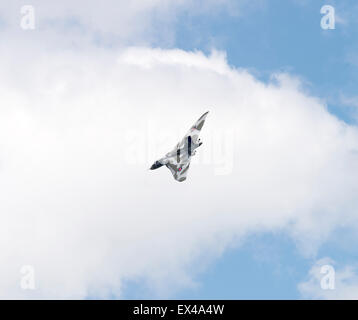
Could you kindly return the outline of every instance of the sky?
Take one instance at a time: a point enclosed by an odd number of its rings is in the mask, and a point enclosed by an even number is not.
[[[203,0],[63,1],[34,0],[28,3],[34,11],[34,26],[28,29],[27,11],[21,11],[23,2],[0,3],[0,89],[2,100],[0,108],[0,297],[27,299],[328,299],[358,299],[357,233],[358,229],[358,94],[356,90],[358,82],[358,5],[355,1],[309,0]],[[148,171],[151,164],[170,150],[204,111],[210,111],[201,135],[203,145],[193,161],[186,182],[177,183],[166,168]],[[322,30],[320,9],[329,4],[335,9],[335,29]],[[334,270],[333,287],[327,288],[322,281],[328,273],[323,270]]]

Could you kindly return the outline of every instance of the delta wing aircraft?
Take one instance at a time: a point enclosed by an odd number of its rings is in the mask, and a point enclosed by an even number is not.
[[[196,150],[202,143],[199,137],[200,132],[204,124],[208,111],[201,116],[184,137],[176,146],[172,151],[166,154],[166,156],[154,162],[150,169],[153,170],[160,168],[164,165],[170,170],[173,175],[174,179],[180,182],[186,180],[187,175],[190,164],[191,158],[196,152]]]

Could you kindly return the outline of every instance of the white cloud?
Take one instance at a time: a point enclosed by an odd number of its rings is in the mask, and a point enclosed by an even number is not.
[[[229,67],[224,53],[214,51],[209,57],[200,52],[154,49],[144,45],[164,39],[169,42],[174,35],[173,26],[178,13],[185,9],[191,14],[200,14],[202,6],[191,0],[173,1],[102,1],[100,6],[95,1],[33,1],[38,22],[35,31],[25,32],[19,28],[21,1],[0,3],[0,16],[5,20],[0,47],[0,92],[2,99],[0,110],[0,261],[0,297],[46,298],[122,297],[124,280],[137,279],[144,281],[161,297],[167,297],[175,290],[194,285],[194,276],[228,247],[253,232],[283,230],[290,234],[305,254],[312,254],[337,225],[356,229],[358,137],[357,127],[347,125],[328,113],[323,102],[302,92],[299,80],[287,74],[275,75],[275,81],[267,85],[257,80],[246,71]],[[210,113],[202,134],[204,144],[191,168],[187,182],[175,183],[166,167],[152,173],[146,169],[177,142],[177,138],[208,108]],[[34,266],[36,291],[20,290],[21,270],[24,265]],[[210,1],[206,13],[222,4],[231,10],[233,2]],[[143,45],[127,48],[128,41]]]
[[[77,51],[47,52],[27,58],[22,51],[9,54],[2,50],[0,62],[0,91],[2,98],[0,113],[0,209],[2,221],[0,225],[0,297],[84,298],[88,296],[105,297],[111,294],[121,297],[123,280],[142,279],[161,297],[166,297],[176,290],[193,285],[193,276],[231,245],[252,232],[283,230],[290,234],[307,254],[312,253],[337,225],[357,229],[358,132],[356,127],[347,125],[328,113],[323,102],[302,92],[298,81],[287,75],[278,75],[276,84],[264,84],[245,71],[228,67],[224,54],[216,53],[208,57],[199,52],[142,48],[130,48],[117,51],[91,50],[85,55]],[[174,181],[166,167],[153,172],[146,169],[178,141],[163,138],[161,134],[183,133],[208,108],[210,113],[203,131],[204,144],[199,155],[213,154],[213,145],[206,138],[227,129],[233,131],[235,155],[232,174],[215,176],[215,163],[192,165],[187,182],[180,184]],[[20,290],[20,270],[23,265],[35,266],[36,291]],[[133,154],[133,145],[146,151],[148,162],[128,163],[128,154]],[[155,132],[150,142],[147,135],[148,123]]]
[[[227,12],[238,12],[241,8],[241,4],[246,6],[247,0],[234,1],[230,0],[136,0],[129,1],[119,0],[80,0],[74,1],[66,0],[58,1],[32,0],[29,4],[35,9],[36,25],[35,31],[30,34],[21,29],[20,24],[22,16],[19,11],[24,4],[21,0],[15,0],[0,3],[0,33],[7,44],[12,43],[14,36],[22,41],[35,41],[40,44],[46,42],[47,47],[86,49],[89,45],[106,46],[111,48],[131,44],[141,45],[158,44],[173,45],[175,41],[175,25],[181,14],[196,16],[206,14],[217,14],[223,10]]]
[[[310,269],[308,277],[306,281],[299,284],[298,288],[303,298],[308,299],[322,299],[337,300],[341,299],[346,300],[354,300],[358,298],[358,277],[355,267],[348,265],[341,269],[335,270],[334,283],[334,289],[325,289],[321,287],[321,283],[322,279],[325,275],[325,269],[321,270],[322,266],[327,264],[333,267],[335,266],[335,262],[328,258],[324,258],[317,261],[314,266]]]

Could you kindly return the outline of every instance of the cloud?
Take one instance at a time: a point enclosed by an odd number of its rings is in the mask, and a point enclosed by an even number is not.
[[[256,232],[284,231],[294,239],[305,254],[312,254],[338,225],[357,229],[358,127],[346,124],[329,113],[322,101],[303,92],[298,80],[286,74],[277,75],[274,82],[265,85],[246,71],[230,67],[223,53],[215,52],[207,57],[203,53],[136,47],[117,50],[93,50],[83,54],[77,51],[45,52],[27,57],[28,51],[0,52],[0,90],[2,98],[0,113],[0,209],[2,222],[0,226],[0,298],[60,298],[121,297],[124,289],[123,282],[129,280],[144,281],[158,297],[168,297],[176,291],[195,284],[195,275],[209,263],[220,256],[228,246],[239,243],[247,235]],[[199,161],[191,166],[187,182],[181,184],[175,182],[166,167],[153,172],[147,170],[150,165],[175,145],[179,138],[205,110],[211,110],[202,134],[204,144],[198,152]],[[24,264],[33,266],[36,274],[36,290],[20,290],[21,268]],[[232,162],[224,172],[217,172],[218,164],[211,155],[222,155],[223,163]],[[234,152],[218,149],[222,144]]]
[[[356,273],[356,268],[352,266],[348,265],[338,270],[334,271],[334,288],[330,289],[326,287],[322,288],[321,283],[323,277],[327,274],[327,270],[321,267],[329,265],[331,270],[334,270],[335,262],[328,258],[324,258],[317,261],[314,266],[310,269],[308,277],[306,281],[299,284],[298,288],[303,298],[308,299],[349,300],[358,299],[358,276]]]
[[[36,21],[35,33],[24,32],[20,26],[20,22],[24,15],[19,12],[24,4],[21,0],[15,0],[10,2],[0,4],[0,31],[7,43],[12,43],[14,36],[22,41],[35,41],[42,44],[46,42],[48,48],[71,48],[75,47],[83,50],[93,45],[110,48],[136,44],[146,45],[157,44],[173,45],[175,41],[175,26],[182,14],[192,16],[207,15],[223,11],[231,13],[241,10],[241,4],[246,5],[248,0],[241,0],[233,6],[234,0],[203,0],[199,1],[189,0],[139,0],[125,1],[111,0],[95,1],[79,0],[74,2],[69,0],[57,1],[34,0],[27,4],[34,8]]]

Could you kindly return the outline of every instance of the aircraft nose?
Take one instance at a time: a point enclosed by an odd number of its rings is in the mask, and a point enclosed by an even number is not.
[[[151,166],[150,170],[154,170],[162,166],[162,164],[158,161],[157,161]]]

